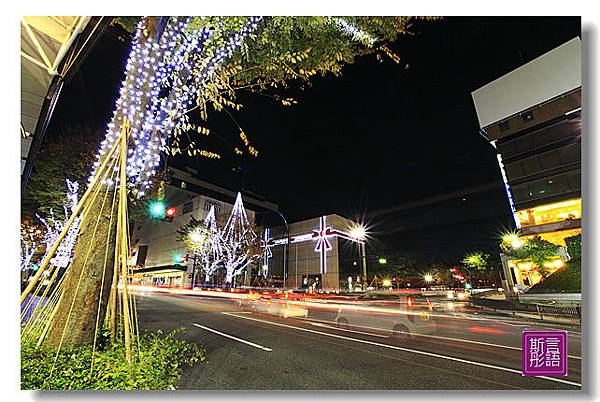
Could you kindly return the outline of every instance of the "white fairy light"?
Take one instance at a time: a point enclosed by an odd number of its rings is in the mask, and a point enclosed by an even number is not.
[[[231,214],[223,230],[222,238],[223,260],[226,270],[226,283],[231,284],[234,276],[238,275],[253,261],[259,256],[251,254],[251,246],[255,241],[257,237],[248,220],[243,204],[241,193],[238,192]]]
[[[329,17],[330,20],[356,41],[360,42],[366,45],[371,46],[377,41],[377,38],[362,30],[351,23],[342,18],[336,17]]]
[[[54,265],[61,268],[67,267],[71,260],[73,255],[73,249],[79,232],[79,228],[81,221],[81,216],[78,216],[72,223],[60,244],[53,259]],[[46,233],[42,241],[46,244],[46,254],[55,242],[65,226],[70,216],[69,210],[63,205],[65,217],[63,221],[58,221],[55,217],[53,210],[51,209],[48,221],[36,214],[39,220],[43,223],[46,228]],[[79,183],[68,180],[66,180],[68,190],[67,195],[68,202],[71,213],[75,210],[78,202],[78,197]]]

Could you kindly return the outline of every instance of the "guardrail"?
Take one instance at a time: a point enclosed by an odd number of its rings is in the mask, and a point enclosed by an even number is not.
[[[525,303],[509,300],[496,300],[471,297],[470,301],[472,304],[493,309],[494,311],[499,310],[507,310],[517,312],[522,312],[536,314],[542,319],[546,316],[570,318],[581,320],[581,306],[553,306],[530,303]]]

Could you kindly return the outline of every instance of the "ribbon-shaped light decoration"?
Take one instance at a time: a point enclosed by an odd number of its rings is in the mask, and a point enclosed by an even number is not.
[[[333,234],[332,228],[326,226],[326,217],[322,216],[320,219],[320,226],[319,230],[313,230],[312,237],[317,239],[317,243],[315,248],[315,252],[320,252],[320,270],[321,274],[326,273],[326,252],[332,249],[332,247],[328,239],[328,237],[332,236]]]

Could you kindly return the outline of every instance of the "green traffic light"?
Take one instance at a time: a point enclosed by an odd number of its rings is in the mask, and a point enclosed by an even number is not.
[[[150,205],[149,207],[150,215],[155,218],[160,218],[164,217],[165,211],[165,206],[163,202],[159,201],[153,201]]]
[[[180,255],[175,255],[173,258],[173,262],[177,264],[179,264],[183,262],[183,257]]]
[[[387,259],[385,258],[379,258],[378,262],[380,263],[378,264],[385,264],[387,263]]]

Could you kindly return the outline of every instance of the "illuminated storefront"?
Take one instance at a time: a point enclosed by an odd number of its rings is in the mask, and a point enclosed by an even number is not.
[[[581,219],[581,199],[573,199],[534,207],[524,210],[518,211],[517,214],[522,228],[530,226],[539,225],[569,220]]]
[[[539,270],[532,262],[524,260],[507,260],[506,263],[511,273],[511,277],[512,281],[515,285],[518,284],[529,287],[534,285],[541,281],[543,277]],[[544,264],[544,270],[548,276],[564,266],[564,257],[558,255]]]

